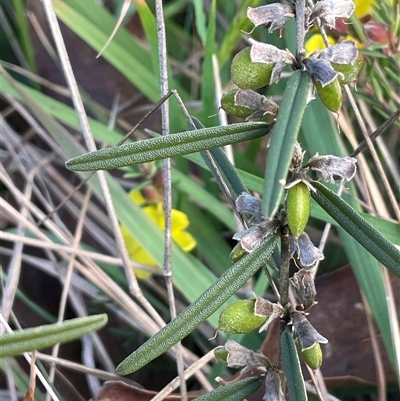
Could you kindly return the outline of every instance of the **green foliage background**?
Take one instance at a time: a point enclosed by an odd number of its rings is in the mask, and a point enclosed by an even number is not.
[[[235,53],[246,45],[241,33],[252,30],[246,15],[247,7],[261,5],[259,0],[245,0],[240,2],[175,0],[165,5],[170,88],[176,89],[192,115],[196,117],[207,127],[220,126],[215,100],[218,81],[226,91],[230,89],[229,64]],[[6,23],[2,25],[2,43],[0,47],[2,96],[5,119],[16,137],[24,134],[5,112],[10,107],[16,111],[19,104],[28,114],[19,112],[29,126],[42,128],[46,134],[36,129],[41,144],[33,142],[31,152],[39,151],[42,159],[51,155],[57,155],[48,165],[65,175],[64,161],[87,152],[81,141],[79,120],[67,97],[49,95],[48,84],[36,76],[35,49],[32,44],[27,11],[22,0],[8,0],[2,6]],[[228,256],[232,246],[229,239],[236,230],[235,218],[227,201],[221,195],[205,163],[198,153],[176,158],[172,168],[173,197],[174,207],[188,213],[190,229],[198,244],[193,254],[187,254],[172,244],[173,284],[179,295],[179,309],[195,300],[231,266]],[[359,129],[364,123],[369,134],[399,108],[398,50],[389,54],[386,46],[373,43],[360,51],[364,54],[364,65],[357,82],[351,89],[361,113],[361,120],[346,97],[339,120],[328,113],[317,98],[307,106],[301,125],[300,142],[308,157],[317,154],[349,155],[363,139]],[[322,273],[349,262],[370,306],[393,367],[398,367],[399,363],[394,344],[398,339],[399,331],[387,298],[388,275],[376,260],[313,202],[310,225],[317,243],[325,222],[334,224],[339,239],[331,242],[321,266]],[[358,158],[358,179],[348,185],[344,199],[392,243],[400,245],[400,231],[395,216],[393,202],[382,187],[382,173],[386,176],[390,185],[398,188],[399,121],[386,130],[378,141],[379,157],[383,169],[377,169],[373,158],[366,152]],[[138,1],[132,3],[125,21],[132,17],[143,29],[134,34],[122,25],[101,56],[122,74],[150,105],[160,99],[158,62],[157,29],[153,3]],[[136,178],[121,180],[119,174],[107,173],[106,177],[119,221],[130,228],[138,241],[159,264],[163,263],[163,233],[127,195],[127,190],[136,185],[145,185],[151,180],[142,167],[129,167],[123,171]],[[98,53],[116,25],[122,1],[110,1],[106,6],[92,0],[52,0],[58,19]],[[105,307],[107,314],[121,313],[130,331],[150,336],[157,330],[146,320],[137,316],[138,303],[127,296],[126,280],[120,268],[100,260],[98,270],[79,270],[83,280],[113,302],[114,308]],[[233,146],[236,170],[249,190],[262,194],[264,190],[263,172],[265,167],[266,139],[257,139],[243,146]],[[110,124],[112,113],[82,91],[84,105],[90,111],[89,124],[99,147],[117,145],[131,125],[118,115],[114,124]],[[7,156],[20,159],[2,173],[3,194],[17,199],[19,192],[27,188],[29,169],[21,154],[13,152],[8,134],[0,138]],[[118,256],[113,236],[106,220],[96,222],[97,234],[90,224],[97,217],[93,215],[83,223],[85,231],[89,234],[91,250],[103,255]],[[56,244],[72,245],[74,228],[39,225],[36,220],[36,233],[26,227],[17,233],[23,237],[34,237]],[[168,321],[168,311],[164,304],[166,292],[155,274],[147,283],[141,283],[142,290],[157,310]],[[294,50],[294,26],[290,22],[280,38],[259,28],[251,35],[256,39]],[[390,2],[381,2],[381,8],[375,11],[374,19],[387,25],[392,35],[399,35],[399,13],[389,12]],[[193,335],[193,340],[201,349],[212,348],[205,340],[218,325],[218,311],[208,319],[208,323]],[[186,118],[176,101],[171,99],[171,133],[186,131]],[[104,197],[98,179],[93,176],[87,184],[93,192],[91,203],[104,210]],[[265,95],[281,98],[288,77],[265,89]],[[257,294],[262,294],[270,288],[265,276],[255,276],[253,287]],[[255,333],[242,337],[242,343],[254,349],[260,346],[262,340]],[[356,18],[349,30],[361,40],[365,39],[364,27]],[[46,311],[37,306],[35,300],[24,299],[29,308],[46,317]],[[13,368],[15,376],[20,375],[20,389],[25,387],[28,379],[15,364]],[[54,204],[66,197],[73,189],[63,181],[61,199],[54,195]],[[55,189],[45,183],[52,178],[45,169],[41,178],[51,194]],[[15,188],[10,185],[14,176],[23,176],[23,183]],[[17,223],[8,225],[7,232],[13,232],[22,214],[16,214]],[[100,300],[91,297],[84,308],[90,308]],[[88,177],[86,172],[68,180],[77,184],[79,178]],[[79,213],[67,205],[63,206],[77,219]],[[211,376],[223,373],[220,366],[216,366]],[[105,247],[101,235],[110,240],[111,247]],[[131,140],[149,133],[139,130]],[[88,250],[86,239],[82,237],[80,245]],[[218,62],[218,69],[213,68],[213,55]],[[42,218],[50,210],[42,206]],[[73,197],[70,205],[80,205]],[[197,64],[190,61],[197,56]],[[16,237],[8,242],[17,243]],[[103,211],[100,218],[107,219]],[[140,316],[147,314],[141,309]]]

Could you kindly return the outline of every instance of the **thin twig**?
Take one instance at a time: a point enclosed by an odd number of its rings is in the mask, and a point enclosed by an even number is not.
[[[297,65],[300,66],[302,65],[302,62],[305,55],[304,45],[305,31],[305,0],[295,0],[296,23],[296,57]]]
[[[113,373],[98,369],[64,359],[58,357],[56,358],[52,356],[38,352],[37,355],[37,359],[48,363],[57,365],[70,370],[97,377],[103,380],[119,380],[125,383],[133,385],[137,383],[131,380]]]
[[[97,252],[78,249],[68,245],[64,245],[55,243],[51,243],[35,238],[26,237],[6,231],[0,231],[0,234],[2,241],[16,242],[20,242],[29,246],[46,249],[54,251],[61,251],[69,255],[73,255],[90,258],[93,261],[97,261],[117,266],[122,266],[122,260],[119,258],[101,254]],[[153,268],[131,261],[131,266],[133,269],[149,271],[152,274],[161,275],[159,269]]]
[[[376,138],[385,132],[396,120],[400,118],[400,109],[395,112],[384,122],[372,133],[368,136],[369,140],[373,141]],[[366,149],[368,148],[367,136],[351,154],[350,157],[355,157]]]
[[[84,107],[72,69],[61,32],[51,0],[43,0],[45,11],[60,59],[65,77],[71,92],[72,100],[74,104],[87,148],[91,151],[96,150],[95,142],[88,121]],[[144,296],[138,284],[137,280],[130,267],[130,259],[127,252],[113,204],[112,199],[105,175],[105,171],[98,171],[97,174],[103,194],[104,200],[113,230],[118,250],[124,263],[124,268],[131,292],[142,304],[155,321],[162,327],[165,323],[151,304]]]
[[[173,319],[177,316],[174,294],[174,289],[172,281],[172,265],[171,261],[172,253],[172,219],[171,215],[172,205],[171,161],[172,159],[168,158],[164,160],[164,208],[165,220],[164,243],[164,256],[163,271],[165,278],[168,295],[171,318]],[[161,97],[165,96],[169,93],[168,82],[167,50],[165,26],[163,11],[163,4],[162,0],[156,0],[156,12],[159,60],[160,80],[160,87]],[[181,341],[175,347],[177,354],[177,367],[180,385],[180,393],[183,401],[187,401],[187,392],[186,383],[184,375],[184,362]],[[167,98],[161,105],[162,127],[162,136],[168,136],[170,131],[169,122],[169,102]]]
[[[215,102],[218,106],[218,117],[220,126],[227,126],[228,124],[227,114],[222,108],[220,102],[223,94],[220,74],[220,70],[217,56],[213,53],[212,58],[213,73],[215,86]],[[229,161],[234,165],[233,145],[227,145],[223,147]]]
[[[280,287],[279,289],[280,297],[280,301],[283,307],[287,305],[289,301],[289,279],[290,257],[290,240],[289,229],[286,225],[282,230],[281,237],[281,263],[279,279],[279,283]]]
[[[21,256],[23,249],[23,242],[18,241],[14,243],[13,255],[10,261],[8,271],[8,278],[5,284],[3,292],[1,311],[2,314],[7,321],[9,317],[13,304],[19,281],[21,269]],[[32,194],[32,180],[28,180],[26,186],[24,194],[29,200]],[[24,236],[26,228],[22,222],[19,222],[17,226],[17,235]],[[26,205],[22,204],[21,207],[21,214],[27,219],[29,211]],[[0,332],[2,332],[1,326],[0,328]]]
[[[374,161],[379,174],[389,198],[397,219],[400,221],[400,208],[397,202],[396,197],[393,192],[392,188],[387,178],[371,139],[368,135],[366,126],[359,110],[358,106],[350,89],[346,84],[345,88],[344,88],[349,99],[360,127],[365,140]]]
[[[378,400],[382,401],[386,400],[386,393],[387,387],[385,373],[382,361],[382,354],[380,350],[379,345],[377,341],[377,334],[374,326],[372,314],[368,301],[362,290],[361,293],[363,304],[365,309],[365,313],[369,335],[371,343],[372,353],[374,361],[374,365],[376,373],[376,377],[378,386]]]
[[[189,367],[184,371],[184,377],[186,380],[192,376],[204,366],[215,358],[214,352],[214,348],[206,354],[195,363]],[[167,385],[154,397],[149,401],[160,401],[167,397],[168,395],[180,385],[180,381],[176,378]],[[210,391],[214,388],[210,384],[203,390]]]
[[[62,279],[63,287],[59,307],[58,313],[58,317],[57,321],[61,323],[64,319],[64,316],[67,304],[67,300],[70,292],[70,288],[73,271],[75,255],[72,255],[68,262],[66,273]],[[78,248],[80,243],[83,229],[84,221],[89,204],[92,192],[92,191],[89,187],[86,193],[85,200],[78,222],[75,229],[75,233],[73,243],[73,248]],[[56,370],[55,365],[51,365],[49,372],[49,378],[50,382],[54,382],[55,374]],[[57,343],[52,349],[52,356],[57,357],[61,343]],[[46,401],[49,401],[49,393],[46,396]]]

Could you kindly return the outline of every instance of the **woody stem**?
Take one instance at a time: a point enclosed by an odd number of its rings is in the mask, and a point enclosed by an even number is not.
[[[290,242],[289,229],[286,225],[282,230],[281,237],[281,256],[280,279],[280,301],[281,305],[285,307],[289,302],[289,271],[290,263],[289,265],[290,259]]]
[[[305,0],[295,0],[296,26],[296,59],[298,66],[302,66],[302,61],[305,56],[304,44],[305,30]]]

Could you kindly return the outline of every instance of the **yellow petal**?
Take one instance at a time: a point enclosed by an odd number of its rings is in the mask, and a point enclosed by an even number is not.
[[[155,222],[158,227],[164,230],[165,228],[165,219],[163,206],[160,202],[156,204],[147,206],[143,208],[144,212]],[[177,231],[181,231],[188,227],[189,223],[189,219],[185,213],[175,209],[171,209],[172,227],[173,232]]]
[[[156,223],[157,226],[163,229],[165,224],[164,221],[164,214],[163,212],[161,203],[157,203],[157,204],[148,205],[142,209],[145,213],[152,221]]]
[[[358,40],[358,39],[351,35],[346,35],[345,40],[351,40],[355,42],[357,47],[357,48],[361,48],[364,47],[363,43]]]
[[[127,249],[130,259],[135,262],[145,265],[153,267],[157,267],[157,263],[144,249],[135,239],[130,232],[125,226],[121,225],[121,232],[123,236]],[[151,272],[140,270],[135,270],[136,277],[143,279],[147,277],[151,276]]]
[[[137,269],[135,269],[135,275],[137,279],[142,280],[146,279],[150,277],[151,277],[152,273],[148,271]]]
[[[191,234],[183,230],[189,225],[188,216],[184,213],[173,208],[171,212],[172,224],[172,237],[177,244],[183,251],[188,252],[192,250],[196,245],[196,241]],[[121,231],[131,260],[144,265],[155,267],[157,267],[157,263],[134,238],[130,232],[125,226],[121,225]],[[161,230],[165,230],[165,220],[163,206],[161,202],[147,206],[142,209],[145,213]],[[146,271],[136,270],[135,271],[137,278],[142,279],[149,277],[152,274]]]
[[[355,7],[355,11],[354,14],[359,18],[361,18],[369,14],[372,14],[373,8],[371,6],[377,2],[374,0],[354,0]]]
[[[173,233],[172,236],[175,242],[178,244],[180,248],[186,252],[189,252],[194,249],[196,245],[196,241],[191,234],[185,231],[181,231],[179,232]]]
[[[132,200],[132,201],[138,205],[142,205],[146,203],[146,199],[143,196],[140,190],[134,190],[129,192],[129,196]]]
[[[189,226],[189,221],[188,217],[184,212],[174,209],[173,208],[171,212],[172,224],[172,232],[178,231],[182,231],[183,230]]]
[[[305,46],[306,53],[307,57],[311,55],[314,52],[318,50],[322,50],[326,48],[326,46],[324,42],[321,34],[314,34],[306,41]],[[331,45],[335,44],[335,39],[332,37],[328,36],[328,41]]]

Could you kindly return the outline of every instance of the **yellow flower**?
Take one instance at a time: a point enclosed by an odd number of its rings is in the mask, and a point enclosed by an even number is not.
[[[358,40],[358,39],[351,35],[346,35],[345,40],[351,40],[355,42],[357,48],[363,48],[364,46],[364,44]]]
[[[314,52],[318,50],[322,50],[326,48],[326,46],[324,42],[321,34],[318,33],[313,35],[306,41],[305,46],[306,54],[308,58],[313,52]],[[335,45],[335,40],[332,36],[328,36],[328,40],[331,45]]]
[[[355,9],[354,14],[355,14],[357,18],[362,18],[367,15],[372,13],[373,9],[372,6],[376,4],[376,0],[353,0],[355,5]]]
[[[373,13],[373,6],[378,7],[379,7],[380,4],[375,0],[353,0],[353,1],[355,5],[355,9],[354,14],[355,14],[357,18],[361,19],[367,15],[372,15]],[[394,6],[396,0],[390,0],[387,2]]]
[[[183,251],[190,252],[196,245],[196,241],[191,234],[184,230],[189,226],[189,220],[186,214],[173,208],[171,212],[172,226],[172,238]],[[156,262],[136,240],[125,226],[121,225],[121,231],[131,260],[141,264],[153,267],[159,267]],[[144,207],[143,210],[148,216],[160,229],[165,230],[165,219],[162,202],[158,202]],[[141,195],[139,191],[132,191],[129,195],[134,202],[140,205],[144,204],[145,200]],[[135,271],[137,278],[142,279],[149,277],[151,273],[141,270],[137,270]]]

